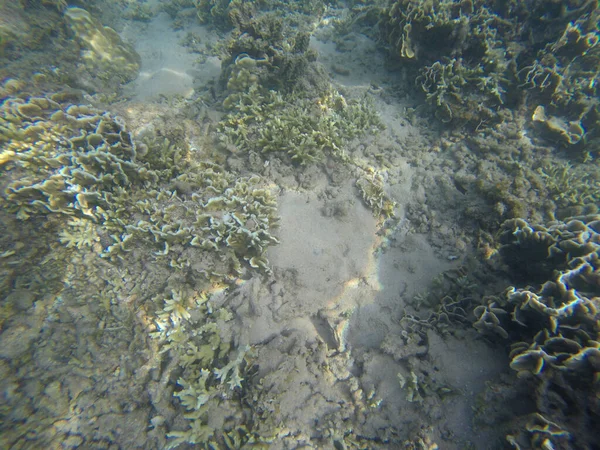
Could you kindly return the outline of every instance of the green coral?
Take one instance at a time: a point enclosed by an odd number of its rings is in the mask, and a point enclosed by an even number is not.
[[[177,359],[183,371],[177,382],[180,388],[173,394],[188,411],[185,417],[189,422],[189,426],[186,430],[169,432],[167,436],[170,440],[166,448],[174,448],[185,443],[202,445],[202,448],[210,448],[216,444],[219,439],[232,439],[226,435],[237,426],[231,418],[229,423],[218,428],[209,419],[211,410],[222,407],[223,403],[231,400],[234,393],[242,388],[243,376],[250,348],[246,346],[238,349],[234,356],[229,342],[221,336],[220,328],[233,317],[224,307],[212,312],[209,295],[205,293],[192,293],[185,290],[172,291],[171,297],[164,300],[164,305],[157,315],[156,322],[157,330],[151,335],[160,342],[162,352],[168,352],[172,357]],[[229,360],[219,368],[220,361]],[[232,436],[240,437],[235,431]],[[237,427],[244,425],[238,422]],[[244,441],[250,440],[247,436]]]
[[[382,126],[380,121],[372,106],[367,100],[355,101],[347,101],[343,95],[331,88],[316,98],[308,98],[293,94],[283,94],[261,87],[257,78],[251,71],[260,67],[264,62],[245,56],[239,58],[236,62],[227,85],[230,92],[223,102],[223,106],[230,111],[217,126],[220,134],[220,145],[225,149],[232,152],[242,151],[247,152],[287,154],[292,162],[302,165],[321,160],[325,154],[345,158],[342,145],[350,139]]]
[[[600,181],[598,173],[595,167],[590,167],[585,164],[578,164],[574,165],[567,162],[554,162],[556,163],[539,168],[538,172],[545,184],[549,194],[556,204],[558,215],[563,216],[567,214],[597,207],[600,202]]]

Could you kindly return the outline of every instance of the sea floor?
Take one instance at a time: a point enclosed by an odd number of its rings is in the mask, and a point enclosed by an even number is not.
[[[326,163],[292,171],[282,167],[275,157],[264,159],[260,175],[276,194],[280,225],[275,233],[280,243],[267,251],[271,274],[255,274],[227,289],[215,292],[211,301],[214,308],[225,306],[234,314],[227,331],[238,348],[249,345],[263,391],[244,401],[250,412],[268,414],[281,429],[268,448],[401,448],[404,441],[408,448],[481,449],[502,447],[503,432],[477,418],[486,385],[511,378],[506,352],[481,336],[470,324],[471,317],[449,322],[444,329],[423,322],[416,299],[443,283],[466,279],[503,287],[495,277],[484,278],[485,264],[478,259],[476,230],[462,211],[477,206],[477,199],[454,186],[453,174],[470,175],[472,161],[446,149],[451,145],[469,152],[460,135],[447,135],[435,124],[408,112],[418,107],[408,85],[403,84],[401,71],[387,71],[384,57],[369,38],[353,33],[334,43],[332,26],[319,22],[311,42],[334,87],[346,97],[371,99],[386,128],[379,133],[352,141],[347,150],[352,159],[366,161],[386,177],[386,195],[397,204],[395,219],[383,223],[363,204],[356,187],[356,169]],[[33,448],[59,434],[66,436],[61,448],[163,448],[168,431],[186,429],[185,410],[172,395],[180,370],[150,335],[153,317],[136,303],[138,299],[184,281],[185,277],[134,255],[125,264],[113,265],[91,252],[74,252],[63,291],[37,301],[33,314],[19,314],[0,335],[0,373],[4,396],[11,408],[21,408],[27,435],[13,436],[14,448]],[[198,157],[209,155],[207,134],[221,113],[205,105],[202,124],[182,115],[183,105],[218,81],[221,63],[217,57],[201,58],[182,42],[189,31],[206,43],[223,38],[207,26],[193,25],[174,31],[169,15],[160,12],[148,23],[125,21],[114,24],[123,39],[132,43],[142,59],[140,77],[124,88],[125,99],[110,106],[109,111],[123,118],[133,136],[145,133],[156,120],[179,117],[188,133],[186,138]],[[254,170],[239,161],[239,155],[230,155],[225,164],[245,176]],[[16,370],[6,362],[31,348],[28,362]],[[109,306],[93,294],[105,291],[110,283],[113,295]],[[386,164],[377,167],[375,154],[383,154]],[[416,331],[409,335],[411,319]]]

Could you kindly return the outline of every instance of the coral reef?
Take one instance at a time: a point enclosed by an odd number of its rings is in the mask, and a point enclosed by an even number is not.
[[[172,296],[161,294],[151,303],[138,289],[128,297],[153,318],[155,309],[159,351],[167,352],[183,364],[177,396],[195,418],[186,431],[172,431],[172,447],[183,441],[207,444],[217,435],[218,442],[259,442],[240,422],[226,430],[212,420],[207,423],[198,398],[192,406],[189,393],[204,386],[216,395],[210,404],[223,402],[223,392],[211,388],[215,382],[233,395],[243,381],[247,352],[242,348],[230,357],[231,336],[219,333],[219,320],[227,321],[227,309],[211,310],[206,296],[191,293],[188,285],[178,279],[188,274],[199,285],[232,282],[249,270],[269,272],[265,248],[278,242],[271,230],[277,225],[276,201],[259,177],[236,177],[214,163],[199,161],[178,134],[160,131],[144,132],[135,141],[120,118],[82,103],[82,94],[76,90],[33,95],[19,91],[26,86],[13,80],[4,84],[4,91],[12,93],[0,109],[2,219],[10,227],[0,242],[2,248],[0,289],[12,293],[0,312],[0,324],[10,323],[13,331],[20,312],[36,303],[42,316],[47,308],[56,308],[58,316],[68,314],[61,306],[65,301],[76,318],[83,298],[85,324],[92,320],[94,329],[116,321],[110,330],[133,329],[129,304],[116,305],[114,299],[125,295],[121,291],[130,278],[107,271],[125,272],[130,265],[144,264],[143,272],[160,270],[160,276],[175,278]],[[7,422],[29,416],[27,423],[2,436],[7,447],[18,441],[21,433],[49,426],[46,422],[56,416],[41,408],[37,415],[22,409],[0,411]],[[13,352],[14,368],[2,367],[7,383],[17,383],[14,370],[28,366],[27,347],[38,338],[29,338],[19,347],[14,346],[12,332],[2,335],[4,345]],[[62,398],[59,414],[79,400],[65,393],[66,385],[54,383],[47,396],[55,402]],[[67,439],[61,429],[32,438],[38,444],[52,446]],[[54,356],[65,342],[62,324],[48,329],[58,340],[45,350]],[[31,329],[36,337],[43,321],[36,315]],[[199,385],[196,376],[210,369],[210,379]],[[23,279],[24,268],[33,264],[40,269]],[[9,405],[25,404],[20,395],[10,395]],[[68,283],[70,296],[55,297],[64,287]],[[186,422],[169,424],[175,430],[186,429]],[[145,286],[143,292],[163,292],[156,286]],[[25,286],[16,294],[13,285]],[[96,291],[93,295],[86,290],[89,285]],[[160,416],[152,424],[165,423]],[[87,435],[78,441],[89,443]],[[137,329],[138,338],[146,333]]]
[[[392,59],[408,63],[407,69],[434,108],[436,116],[443,122],[477,129],[502,122],[506,109],[525,103],[531,112],[529,119],[531,127],[539,131],[540,136],[559,141],[585,158],[598,153],[598,63],[600,55],[598,17],[599,11],[594,2],[584,1],[569,2],[564,11],[559,11],[551,1],[539,0],[524,4],[509,3],[502,5],[479,0],[448,1],[440,0],[424,2],[412,0],[397,0],[382,6],[371,6],[379,11],[379,39],[385,43]],[[366,13],[359,8],[358,16]],[[524,97],[526,91],[533,94]]]
[[[426,95],[427,100],[434,106],[436,115],[441,121],[476,127],[493,124],[503,118],[496,113],[498,109],[512,100],[505,94],[515,78],[501,39],[511,27],[483,1],[464,1],[458,2],[440,1],[424,2],[409,0],[400,0],[389,4],[381,10],[381,18],[379,30],[381,40],[387,43],[390,52],[394,57],[409,62],[415,70],[415,82]]]
[[[575,164],[557,161],[552,164],[548,164],[538,168],[537,172],[541,176],[548,191],[548,195],[554,202],[556,206],[556,217],[561,219],[572,216],[593,214],[598,212],[598,206],[600,202],[600,175],[594,165],[584,164]]]
[[[559,38],[548,42],[536,55],[535,59],[520,69],[521,87],[533,91],[532,100],[534,108],[531,118],[533,124],[540,130],[540,134],[550,140],[559,142],[571,152],[580,155],[580,159],[594,157],[600,150],[600,137],[597,132],[600,108],[598,87],[599,73],[597,68],[600,60],[600,28],[598,20],[600,12],[597,7],[565,25]]]
[[[184,443],[197,444],[209,448],[217,444],[217,440],[243,426],[243,422],[231,410],[228,415],[216,415],[214,411],[233,408],[231,398],[242,388],[243,373],[246,369],[249,347],[239,348],[236,356],[229,357],[232,338],[225,333],[223,323],[232,319],[232,314],[223,308],[212,311],[207,293],[191,293],[181,290],[172,292],[171,298],[164,299],[164,307],[156,316],[156,331],[152,334],[161,344],[161,353],[167,352],[183,370],[177,382],[180,388],[174,394],[189,413],[184,416],[189,421],[187,429],[180,431],[170,431],[167,436],[170,440],[166,448],[174,448]],[[228,360],[227,364],[218,369],[219,362]],[[242,442],[248,443],[251,437],[246,437]]]
[[[120,258],[122,253],[130,250],[134,240],[151,240],[158,246],[157,255],[171,259],[173,265],[182,266],[190,265],[182,254],[176,258],[168,251],[180,245],[205,250],[223,250],[230,255],[228,259],[240,272],[242,263],[268,271],[264,254],[266,247],[278,241],[268,230],[276,224],[275,204],[268,190],[257,188],[260,178],[234,178],[212,163],[185,164],[184,159],[186,151],[163,140],[147,137],[145,144],[136,145],[119,119],[88,106],[70,103],[77,99],[77,93],[63,92],[44,97],[31,97],[27,101],[16,98],[4,102],[0,118],[3,143],[2,164],[4,195],[8,210],[24,221],[36,215],[58,214],[90,220],[101,225],[105,257]],[[66,243],[72,239],[67,228],[61,236]],[[159,179],[166,180],[171,185],[157,188]],[[188,170],[182,173],[184,164]]]
[[[450,380],[437,352],[453,341],[463,351],[480,332],[487,342],[510,342],[510,366],[523,389],[526,407],[512,418],[507,442],[515,448],[582,448],[593,445],[600,413],[599,280],[600,216],[583,214],[598,208],[598,180],[591,166],[542,160],[530,136],[552,139],[587,164],[597,151],[598,18],[589,1],[569,1],[560,11],[553,0],[532,0],[526,7],[516,2],[390,0],[386,2],[351,1],[362,20],[380,19],[380,38],[442,122],[475,130],[455,146],[421,151],[409,142],[417,127],[391,131],[388,142],[372,139],[366,148],[349,142],[383,127],[370,99],[331,85],[310,46],[312,31],[331,19],[318,22],[326,4],[315,0],[267,1],[171,0],[157,7],[176,18],[172,26],[199,21],[232,33],[208,51],[223,52],[221,80],[207,88],[211,96],[189,98],[167,105],[173,115],[155,113],[165,104],[114,104],[110,113],[101,101],[114,99],[121,84],[136,77],[141,60],[132,48],[82,8],[68,8],[63,0],[0,5],[15,23],[0,22],[1,85],[0,90],[0,218],[6,229],[0,242],[0,389],[2,393],[0,447],[83,448],[145,447],[252,448],[319,446],[326,448],[438,448],[434,441],[454,439],[450,430],[429,430],[425,421],[441,423],[446,397],[458,394],[468,410],[467,387]],[[390,327],[366,349],[347,344],[354,309],[306,317],[294,310],[293,322],[252,341],[249,323],[276,311],[279,318],[297,270],[270,269],[266,250],[277,243],[277,189],[269,179],[253,174],[301,175],[318,173],[324,181],[342,166],[346,172],[319,193],[324,215],[346,222],[357,195],[380,218],[399,221],[393,233],[380,232],[390,243],[420,222],[426,231],[449,222],[427,209],[438,193],[420,191],[421,174],[443,159],[448,175],[458,166],[477,165],[477,176],[449,181],[451,205],[466,205],[470,182],[495,203],[496,218],[514,217],[501,228],[497,254],[491,246],[485,255],[499,259],[516,284],[502,295],[482,296],[487,281],[463,267],[443,272],[428,293],[390,303]],[[522,106],[533,134],[512,132],[520,147],[478,132],[508,119],[514,106]],[[56,67],[40,63],[33,73],[17,58],[24,48],[56,51]],[[128,3],[128,20],[149,20],[155,12],[145,4]],[[47,27],[38,27],[29,20],[34,3],[49,17]],[[375,282],[361,273],[344,285],[344,293]],[[566,219],[535,226],[515,217],[540,218],[542,208],[547,215]],[[192,30],[185,39],[195,52],[203,52],[197,36]],[[405,193],[418,207],[393,203]],[[415,417],[409,425],[396,418],[402,410]],[[83,87],[88,93],[52,87],[57,84]],[[356,73],[339,64],[334,70],[352,77]],[[548,193],[555,208],[538,201]],[[521,48],[526,36],[535,44],[528,50]],[[383,292],[369,308],[381,308]],[[372,97],[376,88],[360,87]],[[377,377],[384,366],[390,377]]]
[[[143,186],[145,182],[155,181],[149,171],[135,164],[135,146],[117,119],[85,105],[72,104],[68,100],[74,100],[80,95],[76,92],[63,92],[44,97],[32,97],[26,100],[18,98],[10,99],[3,104],[0,120],[2,130],[3,150],[1,155],[5,198],[10,208],[19,218],[26,219],[33,214],[51,212],[93,218],[99,217],[98,208],[110,203],[106,195],[132,183],[139,183]]]
[[[493,332],[511,342],[510,367],[532,387],[532,401],[536,406],[537,412],[523,418],[525,425],[515,434],[506,437],[515,448],[585,448],[595,442],[594,432],[600,425],[599,381],[600,367],[600,292],[598,281],[600,277],[600,215],[575,217],[550,223],[546,226],[533,226],[520,219],[508,221],[503,225],[500,253],[509,270],[520,273],[518,279],[527,284],[534,283],[542,287],[508,288],[504,295],[488,299],[488,305],[475,308],[479,320],[474,324],[480,331]]]
[[[226,42],[227,57],[222,61],[222,81],[229,86],[231,79],[231,74],[240,58],[248,57],[261,63],[259,67],[246,66],[257,78],[259,85],[267,89],[275,89],[281,91],[291,91],[300,80],[305,77],[310,69],[314,70],[310,63],[316,61],[316,54],[314,50],[309,49],[310,33],[301,27],[293,28],[288,25],[289,18],[272,12],[256,13],[253,9],[248,9],[231,15],[235,27],[230,38]],[[317,77],[313,77],[313,82],[319,82]]]
[[[309,48],[310,34],[301,27],[291,27],[289,17],[272,11],[260,12],[253,9],[252,5],[246,5],[246,9],[237,9],[229,15],[236,26],[226,44],[227,57],[222,62],[221,81],[223,96],[223,108],[228,112],[218,125],[220,146],[230,153],[272,153],[287,154],[288,159],[301,166],[323,159],[324,155],[332,155],[344,160],[343,143],[370,130],[382,126],[372,106],[364,99],[351,101],[332,87],[326,80],[319,65],[315,64],[316,54]]]
[[[331,155],[343,160],[345,156],[342,149],[343,143],[370,130],[375,130],[382,126],[373,108],[366,100],[356,101],[347,101],[343,95],[331,88],[316,98],[295,94],[284,94],[264,88],[252,70],[260,67],[267,62],[244,55],[236,60],[227,85],[228,95],[222,104],[229,112],[218,125],[220,143],[221,147],[233,153],[241,151],[247,152],[287,154],[291,161],[301,166],[320,160],[326,155]]]

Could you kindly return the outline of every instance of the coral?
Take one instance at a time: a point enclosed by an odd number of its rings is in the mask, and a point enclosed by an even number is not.
[[[156,331],[151,335],[161,343],[161,352],[168,352],[170,356],[178,361],[183,371],[177,382],[180,388],[173,394],[188,412],[185,417],[189,422],[189,426],[186,430],[169,432],[167,436],[170,440],[166,448],[174,448],[185,443],[214,446],[218,439],[227,439],[228,430],[235,429],[234,423],[216,425],[210,414],[215,408],[224,408],[223,404],[231,399],[235,392],[241,389],[249,350],[247,346],[238,349],[236,355],[232,355],[230,342],[219,331],[225,323],[233,318],[227,310],[222,308],[212,311],[208,294],[181,290],[173,291],[170,298],[164,299],[164,308],[157,314]],[[218,369],[219,361],[228,360],[228,362]],[[244,425],[238,422],[237,427]],[[230,417],[229,422],[235,420]]]
[[[598,24],[598,12],[597,8],[588,14],[565,24],[561,34],[556,40],[548,42],[537,54],[535,60],[520,69],[521,87],[529,90],[533,93],[532,100],[536,102],[531,119],[533,126],[538,129],[541,136],[552,141],[559,141],[568,151],[580,155],[584,159],[597,154],[600,149],[598,129],[600,104],[598,100],[598,84],[600,77],[598,66],[600,59],[600,28]]]
[[[134,3],[129,5],[127,10],[125,11],[124,16],[129,19],[143,22],[147,22],[151,21],[156,14],[152,7],[146,4]]]
[[[24,7],[17,2],[4,2],[0,7],[1,17],[6,18],[11,17],[11,20],[4,19],[0,21],[0,57],[4,57],[12,48],[28,44],[31,39],[28,35],[30,31],[30,27],[25,18]]]
[[[260,85],[258,76],[253,75],[252,69],[261,67],[265,61],[254,59],[246,55],[237,59],[227,85],[229,93],[222,105],[230,111],[218,125],[218,130],[222,132],[220,145],[225,149],[234,153],[242,150],[246,152],[267,153],[275,152],[287,154],[292,162],[301,166],[312,162],[319,161],[327,154],[344,160],[343,143],[370,130],[374,130],[381,127],[381,123],[372,106],[366,100],[356,101],[347,101],[343,95],[331,88],[315,99],[292,94],[283,94],[270,90],[266,90]]]
[[[69,228],[61,230],[59,234],[59,241],[67,248],[74,248],[81,249],[85,247],[93,247],[99,240],[94,224],[88,220],[73,218],[68,223]]]
[[[382,215],[386,218],[393,217],[395,204],[384,192],[384,179],[383,175],[372,170],[365,172],[364,176],[359,178],[356,183],[362,198],[365,203],[373,212],[377,216]]]
[[[521,219],[515,219],[507,221],[503,224],[503,231],[500,237],[501,246],[500,251],[503,260],[514,273],[523,279],[542,282],[550,278],[555,270],[565,270],[573,258],[582,257],[593,251],[597,238],[592,230],[596,227],[596,215],[569,218],[565,222],[557,221],[550,222],[547,226],[539,225],[531,225]]]
[[[308,29],[294,22],[291,27],[292,15],[283,14],[279,11],[259,11],[245,3],[244,8],[236,6],[229,14],[235,28],[226,46],[228,56],[222,61],[221,82],[224,96],[223,107],[228,113],[218,125],[220,146],[232,154],[242,150],[246,153],[273,153],[286,154],[293,164],[302,166],[319,161],[327,154],[344,159],[342,147],[347,140],[383,126],[372,107],[365,99],[350,101],[329,84],[321,71],[320,66],[314,63],[316,56],[309,47],[310,37]]]
[[[425,93],[427,101],[434,105],[436,117],[443,122],[448,123],[452,121],[477,127],[483,124],[489,125],[502,119],[502,116],[498,115],[495,107],[504,103],[504,92],[499,75],[493,72],[486,74],[480,66],[474,67],[467,66],[462,59],[454,59],[438,61],[421,69],[420,74],[415,81]]]
[[[520,434],[511,435],[507,435],[506,439],[515,449],[519,450],[529,448],[537,449],[556,448],[556,444],[560,444],[560,448],[568,448],[568,442],[571,441],[571,435],[555,423],[548,420],[542,415],[538,413],[533,413],[528,417],[523,430]]]
[[[537,413],[526,419],[524,431],[531,447],[585,448],[596,439],[591,431],[599,427],[600,405],[597,399],[600,394],[600,347],[598,343],[600,331],[600,215],[572,217],[563,222],[555,221],[543,226],[533,226],[520,219],[508,221],[504,224],[500,252],[509,269],[521,271],[521,281],[530,285],[524,288],[511,287],[487,307],[481,306],[475,309],[481,317],[478,322],[483,330],[500,325],[491,314],[510,314],[511,322],[504,320],[502,337],[511,339],[510,366],[522,378],[529,380],[536,388],[534,399],[538,409]],[[518,434],[506,437],[517,448],[526,448]],[[538,289],[531,286],[532,282],[542,285]]]
[[[291,91],[312,68],[311,63],[316,60],[316,53],[309,48],[310,34],[300,27],[296,28],[286,26],[290,17],[273,12],[257,13],[251,9],[237,10],[231,16],[235,28],[226,44],[228,56],[222,63],[222,81],[229,83],[231,79],[231,72],[238,63],[240,58],[247,56],[256,61],[261,60],[260,70],[254,69],[253,73],[259,80],[259,84],[264,87],[281,91]]]
[[[555,117],[547,117],[543,106],[538,106],[535,110],[532,119],[534,123],[543,125],[548,138],[570,145],[574,145],[580,142],[584,137],[585,131],[580,122],[579,121],[565,122],[565,121]]]
[[[550,196],[555,203],[557,208],[556,215],[560,218],[596,212],[600,201],[600,176],[595,167],[588,164],[573,164],[566,162],[557,161],[539,168],[537,171],[544,182]]]
[[[3,147],[1,159],[3,163],[5,196],[9,209],[25,220],[33,214],[59,213],[71,216],[75,215],[96,219],[101,216],[99,208],[107,206],[108,198],[101,193],[113,192],[133,182],[142,184],[156,180],[148,170],[133,162],[135,155],[135,146],[116,118],[84,105],[61,103],[63,95],[59,93],[44,97],[31,97],[26,101],[16,98],[5,101],[0,113]]]
[[[436,116],[444,123],[452,122],[461,126],[478,127],[492,124],[501,119],[495,111],[509,100],[506,93],[513,79],[500,36],[512,30],[482,1],[463,1],[459,2],[399,0],[391,3],[382,9],[379,24],[379,37],[388,44],[392,58],[410,62],[411,71],[415,74],[415,82],[424,92],[428,101],[435,107]]]
[[[491,204],[495,205],[493,217],[496,221],[501,218],[500,223],[507,218],[535,217],[545,213],[546,206],[544,203],[548,197],[543,181],[537,173],[529,165],[534,162],[528,157],[524,158],[501,155],[502,148],[497,148],[495,143],[490,146],[483,147],[477,150],[484,152],[497,150],[499,154],[491,157],[489,161],[478,166],[478,176],[473,185]],[[495,223],[491,226],[498,227],[499,224]],[[492,165],[493,170],[489,170]]]
[[[64,14],[64,18],[81,50],[80,55],[87,70],[99,78],[109,82],[125,83],[136,78],[139,71],[141,61],[140,57],[131,46],[123,42],[117,33],[112,29],[104,26],[84,9],[72,7],[67,9]]]
[[[0,3],[0,62],[0,78],[4,79],[9,71],[10,76],[14,76],[17,72],[10,70],[9,66],[14,65],[20,68],[27,67],[27,69],[19,72],[28,72],[30,67],[28,60],[32,57],[27,50],[38,50],[47,49],[48,44],[53,41],[56,37],[64,34],[62,30],[62,16],[61,11],[66,7],[64,0],[50,0],[41,2],[12,1]],[[40,70],[40,55],[34,52],[35,63],[35,69]],[[53,55],[54,61],[61,60],[62,55]]]
[[[598,9],[592,1],[576,1],[560,10],[555,3],[543,0],[522,4],[507,2],[492,4],[483,0],[465,0],[456,2],[441,0],[422,1],[410,0],[396,0],[381,6],[371,6],[379,11],[378,38],[387,45],[390,59],[404,62],[405,70],[421,88],[441,122],[478,129],[502,122],[510,107],[526,103],[532,114],[532,124],[543,137],[560,140],[568,149],[586,158],[599,152],[598,119],[598,63],[600,57]],[[356,20],[367,13],[358,7]],[[524,96],[526,90],[534,94]]]
[[[123,83],[130,81],[137,77],[140,61],[139,57],[130,45],[124,43],[115,31],[102,25],[92,14],[80,8],[63,8],[63,2],[57,1],[44,7],[37,1],[16,1],[0,4],[0,17],[11,18],[7,21],[0,20],[0,79],[13,78],[25,83],[29,95],[33,87],[37,93],[55,91],[57,86],[83,88],[87,93],[103,95],[105,101],[115,99],[116,92]]]
[[[266,0],[261,2],[237,0],[194,0],[198,20],[204,24],[209,24],[223,31],[230,31],[232,27],[238,26],[240,21],[266,14],[294,25],[301,23],[310,23],[312,17],[321,14],[325,9],[322,2],[315,0]],[[175,5],[180,4],[187,7],[192,0],[170,0]]]
[[[419,403],[423,402],[423,398],[420,392],[419,381],[417,376],[414,371],[411,370],[410,375],[408,379],[400,373],[397,374],[398,379],[400,386],[402,389],[406,388],[406,400],[410,402],[415,402]]]
[[[200,23],[210,23],[221,29],[226,30],[230,29],[232,25],[230,17],[233,8],[239,7],[242,3],[238,1],[231,2],[230,0],[197,0],[193,2],[196,9],[196,13]]]
[[[406,450],[438,450],[439,446],[433,441],[434,429],[431,427],[422,427],[418,434],[409,441],[405,441],[403,444],[403,448]]]
[[[480,305],[475,308],[473,312],[477,320],[475,321],[473,325],[475,329],[482,333],[494,333],[505,339],[508,339],[508,334],[501,325],[501,322],[498,316],[506,315],[506,311],[503,309],[496,306],[494,302],[493,302],[488,305]]]
[[[438,59],[442,55],[447,55],[453,51],[458,52],[480,54],[485,52],[485,46],[489,44],[486,39],[487,27],[479,26],[487,19],[493,19],[493,15],[488,11],[483,2],[477,2],[476,6],[471,1],[457,2],[435,1],[421,2],[410,0],[399,0],[389,4],[382,13],[384,19],[381,25],[381,34],[397,53],[409,59],[417,58],[430,61]]]
[[[159,249],[155,255],[181,267],[189,264],[189,257],[176,256],[170,249],[176,248],[179,254],[183,247],[220,253],[218,268],[209,269],[241,272],[242,264],[268,271],[265,253],[268,246],[278,242],[269,230],[277,224],[276,204],[270,192],[257,186],[262,181],[258,178],[235,178],[213,163],[185,163],[186,150],[164,138],[148,137],[138,148],[119,119],[88,106],[59,101],[70,98],[63,92],[44,97],[33,97],[26,101],[17,98],[6,101],[1,110],[0,123],[4,143],[1,155],[4,193],[7,209],[21,219],[55,214],[89,220],[102,226],[98,232],[105,236],[103,256],[117,260],[137,242],[154,242]],[[81,239],[65,228],[60,237],[67,244],[77,246]],[[159,186],[158,180],[164,180],[169,186]]]
[[[227,383],[230,389],[241,388],[241,384],[244,380],[241,376],[240,369],[250,348],[248,345],[238,350],[238,353],[235,359],[231,359],[223,368],[214,370],[215,377],[222,383],[228,382]],[[227,381],[228,377],[230,381]]]

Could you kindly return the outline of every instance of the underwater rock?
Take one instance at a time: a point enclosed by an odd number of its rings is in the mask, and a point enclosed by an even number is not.
[[[131,45],[124,43],[117,33],[111,28],[104,26],[88,12],[81,8],[73,7],[67,9],[64,14],[65,19],[81,49],[80,55],[87,70],[96,77],[106,80],[114,80],[121,84],[131,81],[137,77],[141,62],[141,58]]]

